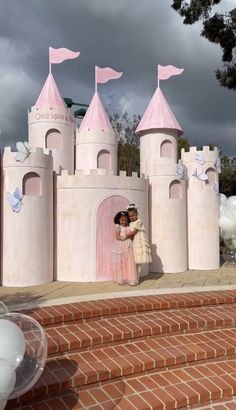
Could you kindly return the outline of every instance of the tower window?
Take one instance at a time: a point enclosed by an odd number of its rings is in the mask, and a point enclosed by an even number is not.
[[[105,150],[102,150],[98,153],[97,158],[97,168],[107,169],[111,169],[111,155],[109,151]]]
[[[173,156],[173,151],[172,142],[169,140],[165,140],[161,143],[160,152],[160,156],[166,158],[172,158]]]
[[[45,147],[49,149],[62,149],[63,147],[63,139],[62,135],[60,131],[56,129],[51,129],[47,131],[45,138]]]
[[[180,181],[176,180],[175,180],[171,182],[169,186],[169,198],[172,199],[182,199],[182,187]]]
[[[42,195],[42,188],[41,179],[39,175],[37,173],[33,172],[28,172],[30,173],[25,174],[23,178],[23,184],[22,182],[23,188],[22,190],[23,194],[23,195],[34,196],[38,196]]]

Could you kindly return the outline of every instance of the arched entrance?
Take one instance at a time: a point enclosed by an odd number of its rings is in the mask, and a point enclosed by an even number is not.
[[[101,281],[108,281],[112,279],[111,270],[111,248],[112,244],[115,240],[115,226],[113,220],[116,213],[122,210],[124,210],[129,203],[127,199],[121,196],[116,195],[105,199],[100,205],[97,212],[96,225],[96,280]]]

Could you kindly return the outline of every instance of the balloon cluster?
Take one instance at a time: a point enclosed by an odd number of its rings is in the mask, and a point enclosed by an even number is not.
[[[226,262],[236,263],[236,196],[231,196],[227,198],[224,194],[220,194],[220,215],[219,224],[221,231],[221,236],[226,246],[223,250],[223,256]]]
[[[8,399],[12,399],[20,396],[30,389],[36,382],[39,378],[44,368],[47,355],[47,340],[44,331],[37,321],[26,315],[19,313],[9,313],[6,306],[0,301],[0,410],[4,409]]]

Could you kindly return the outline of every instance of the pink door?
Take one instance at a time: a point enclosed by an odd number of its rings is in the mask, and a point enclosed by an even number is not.
[[[111,249],[112,245],[115,240],[115,226],[113,220],[116,213],[120,211],[125,210],[127,205],[129,204],[128,200],[121,196],[113,196],[104,200],[100,205],[97,212],[96,231],[96,279],[100,281],[108,281],[112,279],[111,270]]]

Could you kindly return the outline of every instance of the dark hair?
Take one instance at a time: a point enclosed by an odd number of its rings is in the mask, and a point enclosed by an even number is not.
[[[127,211],[129,212],[133,212],[138,213],[136,205],[132,203],[133,204],[129,204],[128,208],[127,206]]]
[[[114,222],[115,224],[119,224],[120,219],[123,215],[124,216],[127,218],[129,224],[130,222],[130,218],[129,220],[128,212],[126,211],[121,211],[117,213],[114,218]]]

